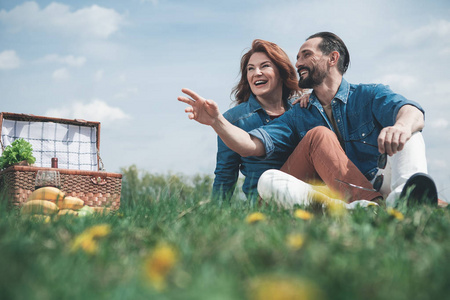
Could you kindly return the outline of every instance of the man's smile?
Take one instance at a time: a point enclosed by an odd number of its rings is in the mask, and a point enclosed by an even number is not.
[[[298,69],[298,71],[297,71],[300,77],[301,78],[309,73],[309,69],[305,67]]]

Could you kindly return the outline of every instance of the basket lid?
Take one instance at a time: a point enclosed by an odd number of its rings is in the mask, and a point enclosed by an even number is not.
[[[22,138],[31,143],[33,150],[33,155],[36,159],[35,166],[40,167],[51,167],[51,158],[58,157],[60,168],[82,170],[95,171],[99,171],[99,137],[100,123],[81,120],[72,120],[22,114],[5,113],[1,113],[0,123],[2,149],[11,144],[15,139]]]

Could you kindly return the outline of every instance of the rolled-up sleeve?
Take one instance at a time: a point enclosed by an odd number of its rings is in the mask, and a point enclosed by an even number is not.
[[[278,154],[283,156],[291,153],[299,141],[295,132],[295,127],[291,124],[289,116],[292,110],[287,112],[281,117],[275,120],[269,124],[253,130],[249,132],[249,134],[259,139],[263,144],[265,148],[266,154],[262,159],[267,159],[271,157],[276,151]]]
[[[261,128],[257,128],[249,132],[249,134],[257,138],[263,143],[265,150],[265,156],[261,157],[259,157],[263,159],[269,157],[273,154],[275,147],[272,139],[265,129]]]
[[[393,92],[388,86],[379,84],[374,86],[374,97],[372,110],[375,117],[380,124],[384,127],[391,126],[395,124],[399,110],[405,105],[411,105],[415,107],[420,110],[423,114],[425,113],[422,107],[416,102],[407,99],[403,96],[399,94]]]

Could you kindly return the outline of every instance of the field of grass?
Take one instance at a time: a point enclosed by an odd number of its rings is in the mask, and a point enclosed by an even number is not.
[[[300,208],[286,211],[270,205],[261,207],[251,206],[240,200],[219,204],[209,200],[212,179],[208,177],[185,177],[181,175],[154,175],[140,172],[133,166],[121,171],[124,175],[120,210],[112,214],[81,217],[65,217],[47,222],[22,216],[16,210],[8,211],[4,205],[0,208],[0,299],[261,299],[448,299],[450,291],[450,209],[428,207],[400,208],[396,211],[388,211],[384,208],[361,209],[348,213]]]

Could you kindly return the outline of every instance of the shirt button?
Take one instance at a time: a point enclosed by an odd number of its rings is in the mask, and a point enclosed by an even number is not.
[[[269,121],[269,119],[266,119],[267,124]]]
[[[365,133],[362,133],[362,137],[366,136],[365,135]]]
[[[338,119],[337,121],[339,124],[340,120],[340,119]]]

